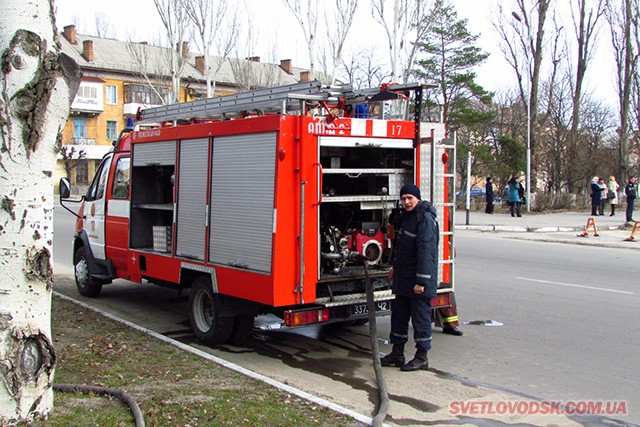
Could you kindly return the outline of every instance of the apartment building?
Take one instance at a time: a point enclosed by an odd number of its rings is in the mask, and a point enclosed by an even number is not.
[[[58,155],[55,183],[60,177],[68,176],[72,184],[80,190],[89,184],[103,155],[108,152],[124,127],[128,118],[134,117],[139,108],[146,108],[164,104],[171,89],[171,81],[167,64],[168,49],[144,43],[131,42],[78,34],[74,25],[67,25],[60,37],[63,52],[78,64],[83,75],[80,85],[71,106],[70,115],[61,135],[61,150]],[[274,86],[289,84],[310,79],[308,71],[292,67],[291,60],[283,60],[278,64],[261,63],[259,56],[243,59],[228,59],[222,62],[219,57],[209,56],[210,69],[218,69],[215,78],[215,96],[235,93],[247,87]],[[204,56],[189,52],[188,43],[183,43],[182,54],[185,61],[180,91],[180,102],[190,101],[207,95],[204,71]]]

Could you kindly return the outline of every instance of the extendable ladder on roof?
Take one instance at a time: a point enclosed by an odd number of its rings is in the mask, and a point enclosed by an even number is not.
[[[399,91],[415,91],[417,104],[421,101],[422,89],[429,86],[415,83],[391,85],[383,90],[379,88],[362,89],[354,91],[351,85],[346,85],[327,87],[316,81],[307,82],[275,87],[205,99],[144,109],[139,112],[136,118],[139,124],[158,123],[198,119],[210,119],[223,120],[239,116],[244,112],[276,113],[283,114],[304,114],[305,102],[311,101],[320,102],[337,102],[343,99],[350,104],[393,99]]]

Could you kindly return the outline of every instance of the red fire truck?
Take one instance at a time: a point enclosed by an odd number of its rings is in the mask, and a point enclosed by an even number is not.
[[[80,295],[98,297],[103,285],[119,279],[189,290],[189,318],[196,338],[212,344],[242,340],[251,331],[256,315],[268,313],[277,316],[280,327],[292,327],[316,323],[366,319],[365,273],[371,281],[378,315],[388,314],[393,296],[388,275],[394,228],[390,219],[398,204],[400,187],[408,182],[419,184],[424,198],[436,206],[440,225],[439,290],[432,307],[453,305],[453,215],[455,145],[446,138],[443,123],[424,123],[421,119],[423,84],[400,84],[358,91],[348,86],[326,87],[314,81],[292,85],[142,110],[137,117],[136,129],[125,129],[111,151],[103,159],[79,207],[73,246],[75,278]],[[69,201],[70,183],[65,177],[60,182],[60,199]]]

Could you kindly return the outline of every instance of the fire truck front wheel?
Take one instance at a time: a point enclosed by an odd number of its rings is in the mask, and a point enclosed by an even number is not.
[[[194,283],[191,289],[189,301],[189,316],[191,327],[194,333],[199,340],[206,343],[215,345],[225,343],[229,338],[233,329],[234,323],[234,317],[223,317],[221,314],[223,301],[220,295],[213,293],[211,280],[207,277],[201,275]]]
[[[86,297],[95,297],[99,295],[102,288],[102,284],[98,282],[90,276],[86,250],[85,246],[80,246],[77,250],[74,257],[74,274],[77,288],[80,294]]]

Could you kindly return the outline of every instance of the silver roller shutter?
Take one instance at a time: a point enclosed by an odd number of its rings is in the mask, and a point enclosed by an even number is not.
[[[208,138],[201,139],[186,140],[180,141],[180,151],[178,185],[177,219],[176,230],[176,255],[182,257],[204,261],[205,241],[207,176],[208,156]]]
[[[161,142],[145,144],[133,144],[133,166],[167,165],[175,165],[176,141],[164,141],[166,142]]]
[[[276,133],[255,134],[221,137],[214,138],[212,160],[210,247],[210,262],[266,273],[271,272],[272,250],[272,240],[274,217],[274,192]]]

